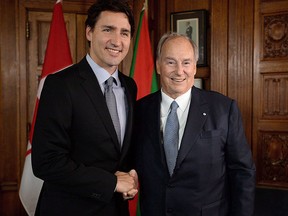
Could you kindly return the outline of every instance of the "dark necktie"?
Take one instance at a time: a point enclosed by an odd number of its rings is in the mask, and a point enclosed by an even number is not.
[[[164,134],[164,146],[167,164],[169,170],[170,176],[172,176],[176,162],[178,151],[179,131],[179,123],[177,113],[177,108],[179,107],[176,101],[173,101],[170,106],[171,110],[167,118]]]
[[[121,144],[121,130],[120,123],[118,115],[116,100],[113,90],[113,85],[114,79],[111,75],[111,77],[105,81],[106,85],[105,91],[105,95],[106,103],[108,107],[113,124],[118,138],[119,143]]]

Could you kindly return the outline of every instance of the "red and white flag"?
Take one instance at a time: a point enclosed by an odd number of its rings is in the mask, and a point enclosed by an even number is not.
[[[54,6],[52,19],[45,56],[41,77],[38,89],[35,107],[33,117],[31,129],[29,136],[28,145],[26,155],[25,162],[23,170],[19,194],[21,201],[25,209],[29,216],[31,216],[35,214],[36,207],[43,182],[42,180],[34,176],[32,169],[31,160],[31,149],[33,145],[33,137],[35,120],[37,115],[37,110],[42,88],[44,84],[45,79],[47,75],[54,73],[72,64],[72,61],[68,38],[64,19],[62,7],[62,0],[58,0]]]

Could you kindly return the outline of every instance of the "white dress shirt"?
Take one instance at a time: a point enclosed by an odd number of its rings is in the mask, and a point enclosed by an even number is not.
[[[188,91],[175,99],[175,100],[179,106],[177,110],[177,114],[179,122],[179,137],[178,150],[180,147],[183,135],[187,120],[188,114],[189,109],[191,101],[191,89],[188,90]],[[170,111],[170,106],[174,99],[165,94],[161,88],[161,94],[162,98],[161,105],[161,132],[165,131],[165,127],[167,118]]]

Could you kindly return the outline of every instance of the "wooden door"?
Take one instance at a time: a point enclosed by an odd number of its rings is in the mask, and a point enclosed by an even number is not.
[[[271,0],[255,0],[255,27],[254,31],[255,35],[254,40],[255,47],[254,60],[253,99],[253,150],[254,156],[257,166],[257,181],[259,186],[272,186],[288,188],[288,46],[288,1],[284,0],[276,2]]]

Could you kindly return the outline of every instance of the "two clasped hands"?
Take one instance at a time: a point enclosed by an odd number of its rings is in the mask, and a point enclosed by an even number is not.
[[[123,197],[125,200],[134,198],[134,197],[138,192],[138,177],[137,172],[133,169],[128,172],[129,173],[125,172],[117,171],[115,174],[117,178],[116,191],[116,192],[121,193],[122,193]]]

